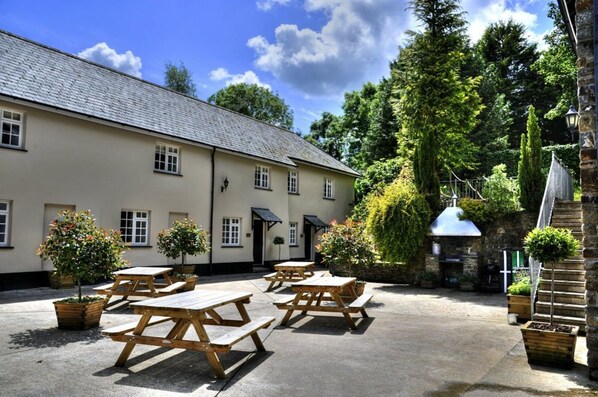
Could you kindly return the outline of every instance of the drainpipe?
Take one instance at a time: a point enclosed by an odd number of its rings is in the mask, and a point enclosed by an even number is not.
[[[214,196],[215,188],[214,190],[215,176],[215,154],[217,148],[213,147],[211,158],[211,186],[210,209],[210,215],[209,238],[210,247],[209,254],[209,275],[213,275],[213,248],[212,250],[213,244],[213,229],[214,207]]]

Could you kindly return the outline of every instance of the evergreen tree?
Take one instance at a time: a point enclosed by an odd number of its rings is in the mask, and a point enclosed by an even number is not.
[[[520,153],[520,161],[518,167],[518,179],[520,190],[520,203],[527,211],[536,211],[540,208],[544,192],[545,182],[541,169],[542,161],[542,152],[541,133],[534,107],[530,105],[529,107],[527,125],[527,136],[522,135]]]

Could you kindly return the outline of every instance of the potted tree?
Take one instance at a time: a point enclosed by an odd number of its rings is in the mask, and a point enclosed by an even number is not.
[[[281,244],[282,246],[285,242],[285,239],[281,236],[275,236],[273,242],[273,244],[278,246],[278,260],[280,263],[281,251]]]
[[[54,302],[59,328],[66,329],[86,329],[98,326],[105,303],[105,298],[101,296],[82,296],[81,281],[94,282],[99,278],[111,278],[111,273],[125,266],[127,262],[121,257],[126,247],[118,231],[101,229],[94,224],[95,220],[89,211],[76,212],[67,210],[59,213],[57,218],[50,225],[49,234],[44,242],[38,247],[37,254],[44,260],[48,259],[52,261],[58,276],[70,276],[75,280],[77,291],[77,296]]]
[[[559,324],[555,324],[553,320],[554,304],[554,272],[555,264],[565,259],[575,255],[580,246],[579,242],[568,229],[554,228],[549,226],[542,229],[535,228],[524,238],[524,248],[527,254],[546,265],[551,265],[551,288],[550,323],[528,321],[521,329],[529,363],[569,368],[573,365],[574,359],[576,340],[579,327]]]
[[[531,280],[528,271],[520,271],[514,274],[514,282],[507,288],[508,314],[516,314],[518,319],[525,320],[531,320]]]
[[[461,291],[466,291],[470,292],[475,290],[477,279],[478,278],[474,275],[469,273],[465,273],[459,277],[459,287]]]
[[[351,219],[348,219],[343,223],[332,222],[329,231],[320,236],[317,248],[329,266],[333,275],[336,273],[337,269],[346,269],[347,275],[352,278],[354,265],[362,268],[366,268],[375,262],[376,256],[373,248],[373,244],[369,236],[365,231],[365,226],[360,222],[355,221]],[[363,294],[366,285],[365,281],[358,280],[356,284],[356,293],[359,295]]]
[[[195,224],[192,220],[185,219],[180,221],[176,220],[171,228],[165,229],[158,233],[157,240],[158,252],[163,254],[170,258],[174,259],[181,257],[180,271],[173,274],[171,278],[178,281],[185,281],[186,285],[183,291],[189,291],[195,289],[195,284],[198,278],[196,274],[184,272],[186,255],[195,255],[204,253],[209,250],[208,239],[208,234],[202,227]]]

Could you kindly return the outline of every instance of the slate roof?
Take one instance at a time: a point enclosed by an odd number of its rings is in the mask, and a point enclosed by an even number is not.
[[[316,165],[358,177],[354,170],[315,147],[294,133],[178,93],[31,41],[0,30],[0,95],[11,97],[145,130],[292,166],[296,165],[295,160]]]

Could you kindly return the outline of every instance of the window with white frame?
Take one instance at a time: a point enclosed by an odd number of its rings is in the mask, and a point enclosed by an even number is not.
[[[122,238],[125,243],[129,243],[133,246],[145,245],[149,244],[149,211],[123,210],[121,213],[121,220],[120,229]]]
[[[155,153],[155,157],[154,170],[177,174],[179,173],[179,161],[180,151],[178,147],[164,144],[156,144]]]
[[[21,148],[23,141],[23,114],[15,111],[0,109],[1,111],[0,119],[1,123],[1,128],[0,145],[15,148]]]
[[[334,182],[332,179],[328,178],[324,178],[324,183],[323,188],[324,186],[323,197],[329,199],[335,198],[334,197]]]
[[[223,218],[222,233],[222,246],[240,246],[241,218]]]
[[[270,186],[269,181],[270,171],[269,167],[262,166],[260,165],[256,165],[255,170],[255,187],[260,188],[268,189]]]
[[[290,246],[294,246],[298,245],[297,242],[297,235],[298,223],[294,222],[290,222],[289,227],[289,244]]]
[[[0,201],[0,246],[7,246],[9,242],[9,225],[10,205],[8,201]]]
[[[289,171],[288,174],[288,193],[298,193],[298,175],[296,171]]]

